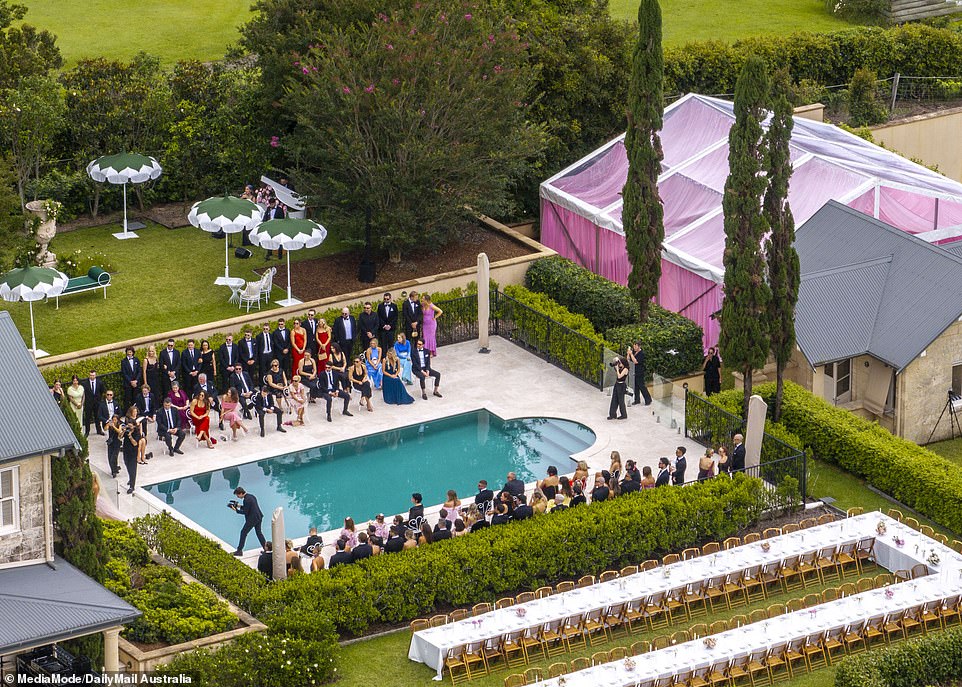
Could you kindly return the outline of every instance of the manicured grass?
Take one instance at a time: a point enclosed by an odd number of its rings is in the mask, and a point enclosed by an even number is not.
[[[847,28],[852,25],[828,13],[822,0],[742,0],[736,3],[719,0],[661,0],[664,41],[666,45],[682,45],[689,42],[710,40],[729,41],[761,34],[786,34],[799,31],[826,32]],[[632,19],[637,18],[638,0],[610,0],[610,11],[613,17]]]
[[[957,463],[962,464],[962,438],[928,444],[925,448],[929,449],[947,459]]]
[[[49,248],[60,257],[79,249],[84,254],[99,252],[109,257],[113,268],[112,283],[104,300],[102,290],[61,297],[58,311],[53,300],[33,304],[38,347],[52,354],[62,353],[237,316],[245,312],[229,302],[230,288],[213,284],[216,277],[224,275],[224,241],[212,239],[206,232],[191,227],[169,230],[159,225],[149,224],[147,229],[138,230],[139,239],[117,240],[110,235],[121,228],[116,224],[59,234]],[[271,264],[279,267],[274,282],[273,300],[283,298],[282,289],[286,287],[286,266],[275,259],[270,262],[263,260],[265,250],[255,248],[249,260],[238,260],[231,255],[231,276],[253,281],[259,277],[252,270]],[[342,247],[332,235],[320,247],[292,252],[292,265],[298,261],[337,252]],[[28,345],[30,333],[28,305],[20,302],[2,304],[12,315]],[[278,307],[272,302],[261,309]],[[240,245],[240,238],[235,236],[234,245]]]
[[[249,0],[143,0],[133,3],[116,0],[20,0],[28,9],[26,22],[58,35],[58,43],[68,66],[85,57],[103,57],[128,60],[141,50],[157,56],[167,65],[182,59],[215,60],[222,58],[229,44],[236,43],[239,37],[238,28],[250,18]]]
[[[383,676],[391,675],[391,684],[428,687],[436,673],[426,666],[407,659],[411,636],[409,630],[393,634],[354,643],[343,648],[338,671],[338,687],[366,687],[378,683]],[[705,618],[678,622],[667,630],[647,631],[625,638],[621,638],[596,646],[543,660],[539,654],[531,659],[530,667],[541,667],[547,676],[547,666],[559,662],[568,662],[580,656],[590,657],[595,652],[608,651],[617,646],[629,646],[634,642],[653,639],[656,635],[667,635],[695,624],[729,619],[735,615],[748,615],[751,611],[805,596],[839,584],[832,584],[825,586],[813,586],[801,591],[773,595],[767,600],[729,610],[721,610]],[[797,687],[831,687],[835,670],[830,668],[799,676],[787,684]],[[505,677],[513,673],[524,672],[524,668],[505,668],[499,663],[492,670],[490,675],[473,679],[469,684],[478,687],[501,687]],[[865,577],[872,577],[884,571],[880,568],[867,569]],[[445,683],[450,684],[446,675]],[[845,581],[855,582],[854,578]]]

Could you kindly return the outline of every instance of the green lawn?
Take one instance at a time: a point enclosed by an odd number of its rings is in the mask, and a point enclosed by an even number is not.
[[[930,444],[924,447],[934,452],[949,460],[962,465],[962,438],[959,439],[947,440]]]
[[[377,683],[386,675],[391,675],[391,683],[408,687],[429,687],[435,674],[433,670],[422,664],[409,660],[407,654],[410,642],[410,632],[404,631],[354,643],[343,648],[339,664],[337,687],[367,687]],[[607,643],[544,660],[538,655],[532,658],[530,667],[541,667],[546,673],[549,665],[558,662],[570,662],[574,658],[612,649],[617,646],[628,646],[640,640],[651,640],[657,635],[667,635],[697,623],[710,623],[719,620],[727,620],[736,615],[748,615],[751,611],[814,593],[818,593],[827,587],[838,586],[838,582],[824,586],[813,586],[805,590],[773,595],[767,600],[729,610],[721,610],[704,618],[678,622],[668,630],[646,631],[627,638],[617,638]],[[801,676],[787,684],[793,687],[832,687],[835,669],[829,668]],[[498,663],[489,676],[474,679],[468,684],[478,687],[501,687],[506,676],[524,670],[516,668],[505,668]],[[865,577],[873,577],[883,571],[880,567],[865,571]],[[845,581],[855,582],[855,577]]]
[[[138,2],[121,2],[117,0],[20,0],[28,8],[27,23],[50,30],[58,36],[58,43],[68,66],[85,57],[105,57],[113,59],[128,59],[143,50],[159,57],[168,65],[181,59],[216,60],[222,58],[228,45],[238,40],[238,29],[250,16],[250,0],[142,0]]]
[[[682,45],[688,42],[710,40],[729,41],[760,34],[786,34],[799,31],[828,32],[850,27],[849,23],[828,13],[822,0],[741,0],[736,3],[720,0],[661,0],[665,45]],[[617,18],[637,18],[638,0],[610,0],[610,13]]]
[[[61,298],[59,311],[53,301],[34,303],[34,311],[38,346],[52,355],[237,316],[246,312],[229,303],[230,288],[214,285],[214,279],[224,273],[224,241],[212,239],[206,232],[190,227],[171,230],[151,223],[147,228],[137,232],[141,238],[121,241],[110,236],[121,228],[114,224],[59,234],[49,248],[60,256],[78,250],[85,254],[95,251],[108,255],[113,267],[112,282],[105,301],[101,290]],[[269,263],[263,259],[264,250],[254,249],[252,258],[240,261],[231,255],[231,276],[253,280],[259,277],[252,270],[271,264],[279,266],[274,282],[273,299],[283,298],[281,287],[286,285],[286,268],[276,260]],[[10,311],[28,345],[30,333],[27,303],[3,303],[2,307]],[[326,242],[317,248],[292,252],[292,263],[338,251],[342,246],[330,235]],[[273,302],[263,308],[277,308]]]

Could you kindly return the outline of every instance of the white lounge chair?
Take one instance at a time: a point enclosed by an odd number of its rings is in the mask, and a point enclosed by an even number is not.
[[[243,291],[239,295],[239,307],[247,306],[247,312],[249,312],[251,305],[256,304],[259,310],[262,292],[262,281],[247,282]]]

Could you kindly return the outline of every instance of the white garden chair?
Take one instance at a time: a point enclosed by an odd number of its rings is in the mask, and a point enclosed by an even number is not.
[[[273,279],[276,273],[277,269],[276,267],[270,267],[264,274],[260,282],[261,284],[261,290],[260,297],[265,303],[269,303],[273,284]]]
[[[239,307],[247,306],[247,313],[252,305],[256,304],[259,310],[262,292],[262,281],[255,282],[248,282],[243,290],[239,295]]]

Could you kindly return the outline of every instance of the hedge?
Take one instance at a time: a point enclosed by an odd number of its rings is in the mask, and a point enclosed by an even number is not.
[[[587,574],[595,574],[711,540],[722,540],[756,520],[765,504],[765,490],[759,480],[739,474],[734,480],[711,480],[678,489],[658,489],[501,526],[401,553],[377,556],[351,565],[294,577],[268,585],[260,575],[200,535],[165,514],[143,517],[134,523],[153,547],[203,582],[277,629],[304,617],[329,616],[340,633],[361,634],[375,623],[402,623],[441,607],[467,605],[495,599],[505,594]]]
[[[764,58],[771,69],[788,67],[794,84],[807,79],[825,86],[849,83],[856,69],[865,68],[875,72],[884,79],[898,72],[905,76],[943,76],[957,74],[962,60],[962,33],[915,23],[891,28],[860,27],[827,34],[803,32],[779,36],[761,36],[744,39],[731,44],[715,41],[697,42],[665,49],[665,94],[701,93],[706,94],[731,94],[746,57],[752,53]]]
[[[646,356],[647,370],[668,377],[676,377],[697,369],[703,361],[703,332],[699,326],[683,316],[652,303],[648,322],[638,324],[638,305],[627,288],[602,277],[565,258],[554,256],[534,261],[526,272],[525,285],[530,290],[545,294],[573,312],[585,316],[616,352],[623,354],[632,342],[641,340]]]
[[[929,635],[846,658],[836,668],[835,687],[924,687],[930,685],[946,685],[962,680],[962,627]]]
[[[878,425],[832,405],[796,384],[785,381],[781,422],[785,429],[797,436],[814,457],[830,462],[865,480],[878,489],[952,531],[962,533],[962,467],[914,443],[896,436]],[[773,408],[775,389],[774,382],[754,387],[754,393],[759,394]],[[712,396],[712,403],[724,402],[731,391]]]

